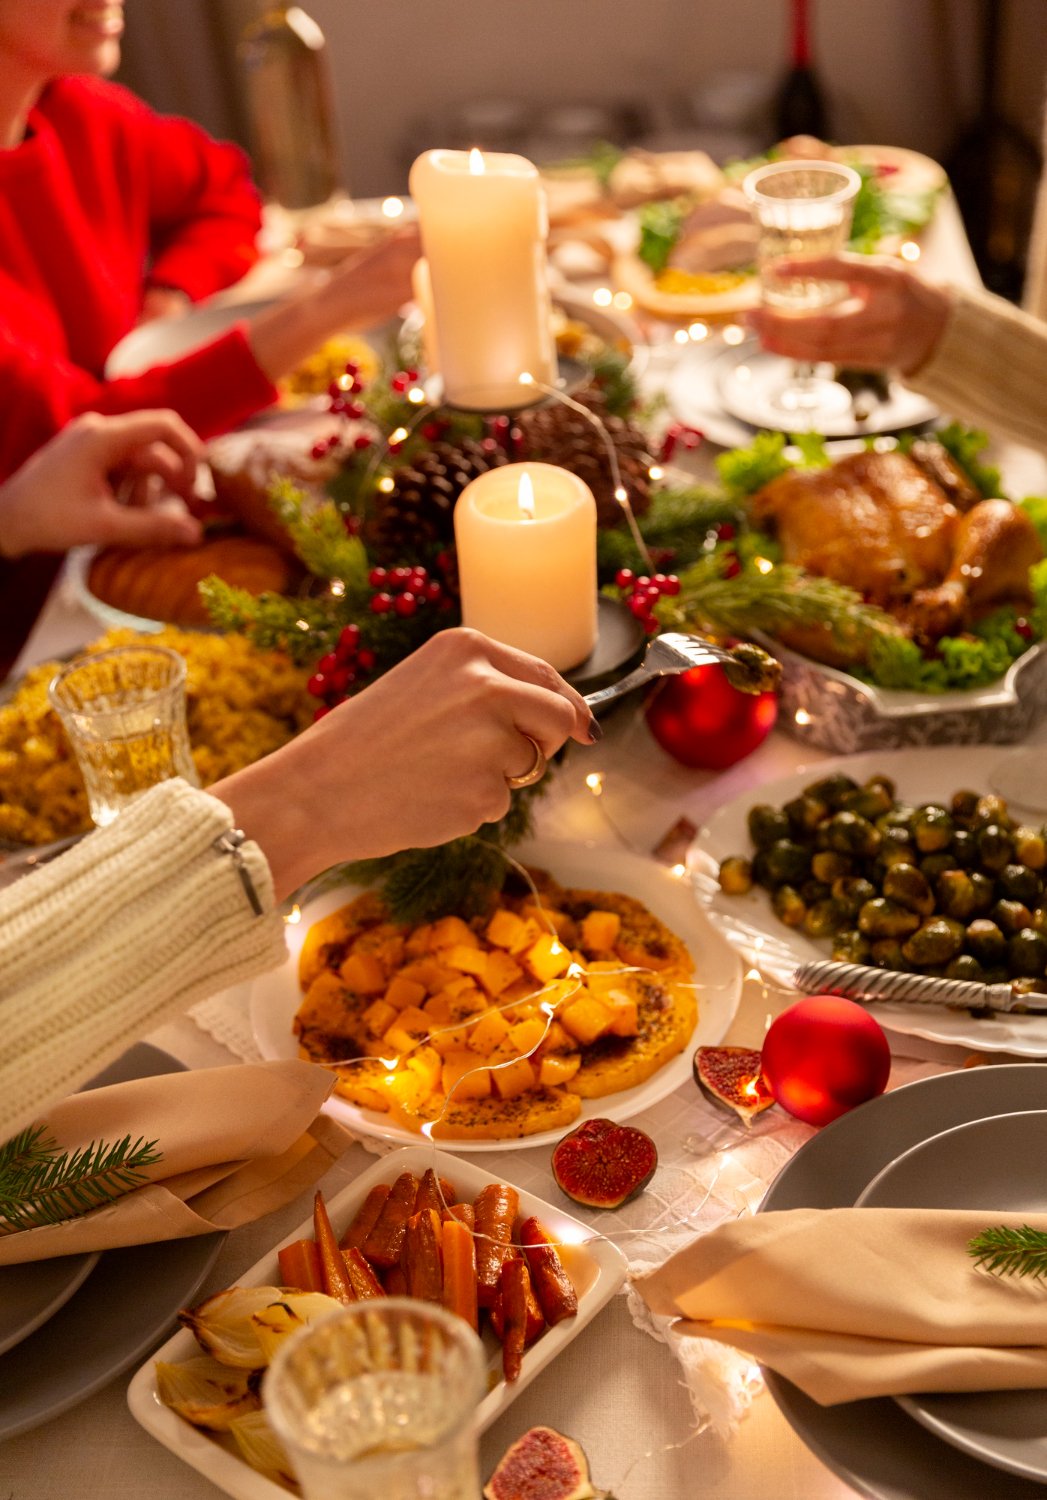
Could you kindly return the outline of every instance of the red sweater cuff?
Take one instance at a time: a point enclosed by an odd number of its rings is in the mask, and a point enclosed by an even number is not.
[[[278,400],[279,392],[258,365],[248,341],[246,323],[236,325],[214,341],[168,365],[158,366],[141,376],[107,383],[111,397],[122,387],[136,386],[135,406],[172,406],[204,439],[226,431]],[[123,404],[104,400],[96,404],[103,409],[124,409]]]

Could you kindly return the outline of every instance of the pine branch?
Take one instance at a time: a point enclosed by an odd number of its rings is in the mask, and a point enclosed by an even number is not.
[[[57,1149],[57,1143],[47,1134],[45,1125],[35,1125],[28,1127],[0,1145],[0,1198],[10,1185],[24,1179],[26,1173],[32,1171],[41,1163],[51,1158]]]
[[[163,1160],[156,1141],[132,1140],[129,1134],[116,1143],[93,1142],[71,1153],[60,1151],[53,1141],[44,1137],[42,1126],[38,1137],[22,1145],[0,1172],[0,1234],[56,1223],[84,1214],[125,1194],[148,1180],[144,1169]]]
[[[344,621],[334,617],[331,599],[320,597],[311,599],[287,597],[268,592],[257,596],[214,575],[199,584],[199,591],[213,623],[219,630],[243,633],[259,648],[285,650],[298,665],[309,664],[330,647]]]
[[[297,554],[306,568],[316,577],[341,580],[347,591],[353,590],[363,595],[367,586],[368,563],[365,549],[358,538],[348,533],[342,514],[332,501],[315,502],[289,480],[275,482],[270,495],[271,506],[290,534]]]
[[[693,562],[703,551],[709,533],[720,523],[728,521],[737,526],[741,524],[742,514],[737,504],[716,491],[696,485],[688,487],[667,487],[655,493],[649,510],[637,520],[640,532],[657,561],[676,570]],[[647,569],[627,528],[615,528],[599,530],[597,539],[598,563],[601,578],[611,578],[622,567],[642,572]]]
[[[968,1242],[967,1249],[979,1268],[998,1275],[1040,1278],[1047,1277],[1047,1232],[1025,1225],[1019,1228],[993,1226],[983,1231]]]

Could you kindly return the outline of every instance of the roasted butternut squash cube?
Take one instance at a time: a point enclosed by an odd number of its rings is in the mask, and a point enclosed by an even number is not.
[[[405,943],[405,952],[411,958],[421,958],[430,952],[432,928],[430,924],[422,924],[410,930]]]
[[[586,965],[586,985],[590,992],[602,997],[621,985],[623,964],[616,958],[604,960],[589,960]]]
[[[389,983],[384,996],[385,1003],[398,1011],[410,1006],[419,1007],[425,1000],[427,993],[426,987],[417,982],[404,977],[402,972],[393,976]]]
[[[442,1058],[449,1054],[463,1049],[463,1037],[465,1033],[459,1026],[453,1025],[442,1027],[437,1027],[431,1032],[428,1043]]]
[[[438,1090],[441,1085],[443,1059],[437,1050],[431,1046],[423,1046],[418,1048],[405,1059],[404,1066],[417,1074],[424,1084],[427,1097]]]
[[[349,943],[352,930],[351,921],[348,914],[350,909],[346,906],[312,924],[305,934],[299,954],[298,967],[299,980],[302,990],[306,990],[328,964],[333,951]]]
[[[498,1096],[503,1099],[512,1098],[535,1088],[535,1074],[529,1059],[519,1058],[492,1069],[490,1074],[493,1087]]]
[[[399,1052],[409,1051],[420,1041],[429,1035],[432,1023],[428,1014],[417,1007],[407,1007],[396,1015],[395,1021],[384,1034],[382,1046],[389,1046],[392,1051]]]
[[[480,975],[481,981],[487,991],[493,998],[502,994],[521,977],[523,972],[520,966],[512,956],[499,949],[493,949],[485,955],[486,961],[484,969]]]
[[[378,958],[372,953],[353,951],[342,963],[339,973],[346,987],[352,992],[362,995],[380,994],[386,989],[387,981],[386,970]]]
[[[546,932],[540,936],[524,955],[524,962],[528,970],[542,983],[547,983],[563,974],[570,965],[571,957],[569,950],[556,938]]]
[[[456,1101],[460,1102],[465,1099],[489,1097],[491,1090],[491,1075],[489,1069],[478,1064],[477,1054],[468,1050],[448,1052],[444,1057],[442,1072],[442,1085],[444,1093],[449,1096],[453,1093]]]
[[[486,940],[493,946],[502,949],[512,949],[514,945],[526,936],[526,929],[523,920],[515,913],[505,908],[498,908],[491,918],[485,931]]]
[[[638,1002],[624,990],[617,989],[600,998],[600,1003],[607,1005],[612,1010],[612,1018],[609,1030],[610,1034],[624,1037],[637,1035],[638,1031]]]
[[[454,975],[452,971],[431,956],[414,960],[404,965],[396,977],[411,981],[422,986],[429,995],[437,992]]]
[[[571,1054],[551,1054],[542,1057],[539,1065],[538,1082],[541,1087],[553,1087],[568,1082],[579,1070],[581,1063],[581,1055],[576,1052]]]
[[[488,955],[478,947],[461,944],[456,944],[443,951],[442,958],[450,968],[482,978],[486,968]]]
[[[672,954],[656,948],[649,948],[635,938],[619,938],[615,945],[615,951],[622,963],[633,968],[659,971],[671,967],[675,960]]]
[[[541,931],[548,932],[552,928],[561,941],[569,945],[576,940],[577,931],[575,922],[568,914],[554,908],[526,903],[521,907],[520,915],[526,921],[533,921]]]
[[[429,946],[432,951],[439,951],[459,945],[471,947],[479,947],[479,940],[467,923],[457,916],[447,916],[432,924],[429,936]]]
[[[570,1036],[558,1020],[553,1020],[550,1025],[541,1047],[542,1057],[552,1054],[573,1052],[577,1045],[576,1039]]]
[[[546,1037],[547,1024],[544,1018],[536,1016],[529,1019],[521,1020],[509,1029],[509,1038],[519,1054],[529,1053],[539,1045]]]
[[[397,1018],[397,1010],[383,999],[374,1001],[364,1012],[361,1019],[373,1037],[382,1037]]]
[[[547,930],[532,919],[523,922],[522,929],[511,944],[509,950],[514,956],[518,956],[526,952],[541,935],[547,934]]]
[[[584,993],[564,1007],[558,1014],[564,1028],[583,1045],[588,1045],[609,1030],[613,1017],[611,1009],[594,995]]]
[[[386,1085],[389,1107],[394,1114],[400,1109],[414,1111],[421,1107],[431,1095],[424,1078],[419,1072],[402,1065],[394,1072],[389,1073]]]
[[[477,986],[467,986],[450,997],[450,1003],[452,1020],[460,1020],[488,1009],[488,1002],[482,991]]]
[[[589,912],[582,920],[580,930],[580,939],[583,949],[590,953],[612,951],[620,933],[621,919],[618,913],[596,909]]]
[[[509,1034],[509,1024],[497,1009],[488,1009],[471,1028],[468,1035],[468,1045],[471,1050],[484,1057],[489,1056],[495,1049]]]
[[[452,1019],[451,1003],[449,997],[442,992],[432,996],[424,1002],[423,1008],[425,1013],[433,1025],[448,1025]]]
[[[357,997],[350,995],[340,977],[332,971],[324,969],[311,983],[299,1009],[295,1024],[296,1030],[315,1028],[334,1036],[352,1037],[359,1023],[360,1003]]]

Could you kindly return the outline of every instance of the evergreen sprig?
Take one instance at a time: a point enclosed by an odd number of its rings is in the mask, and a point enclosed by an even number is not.
[[[968,1241],[967,1250],[979,1268],[998,1275],[1040,1278],[1047,1278],[1047,1232],[1024,1225],[1018,1228],[994,1226],[983,1231]]]
[[[742,523],[742,513],[737,503],[714,490],[697,485],[667,487],[656,492],[647,512],[638,519],[639,530],[657,564],[676,570],[694,561],[702,552],[709,534],[718,524],[728,521],[738,526]],[[600,529],[597,539],[598,566],[601,578],[609,581],[621,567],[643,573],[647,568],[629,531],[623,527]]]
[[[76,1217],[112,1201],[148,1181],[145,1169],[163,1160],[156,1141],[134,1140],[128,1135],[116,1142],[97,1141],[71,1152],[61,1150],[44,1125],[30,1126],[0,1147],[0,1235],[56,1223]]]

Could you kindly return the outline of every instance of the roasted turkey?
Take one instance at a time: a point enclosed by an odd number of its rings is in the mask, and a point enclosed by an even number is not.
[[[785,561],[848,585],[894,616],[908,633],[925,645],[962,630],[991,609],[1010,603],[1022,608],[1031,604],[1029,568],[1044,555],[1035,528],[1024,510],[1003,499],[982,499],[940,443],[921,439],[910,453],[863,451],[820,469],[792,470],[776,478],[750,499],[753,522],[777,534]],[[838,647],[821,633],[805,630],[784,641],[824,660],[843,661]]]

